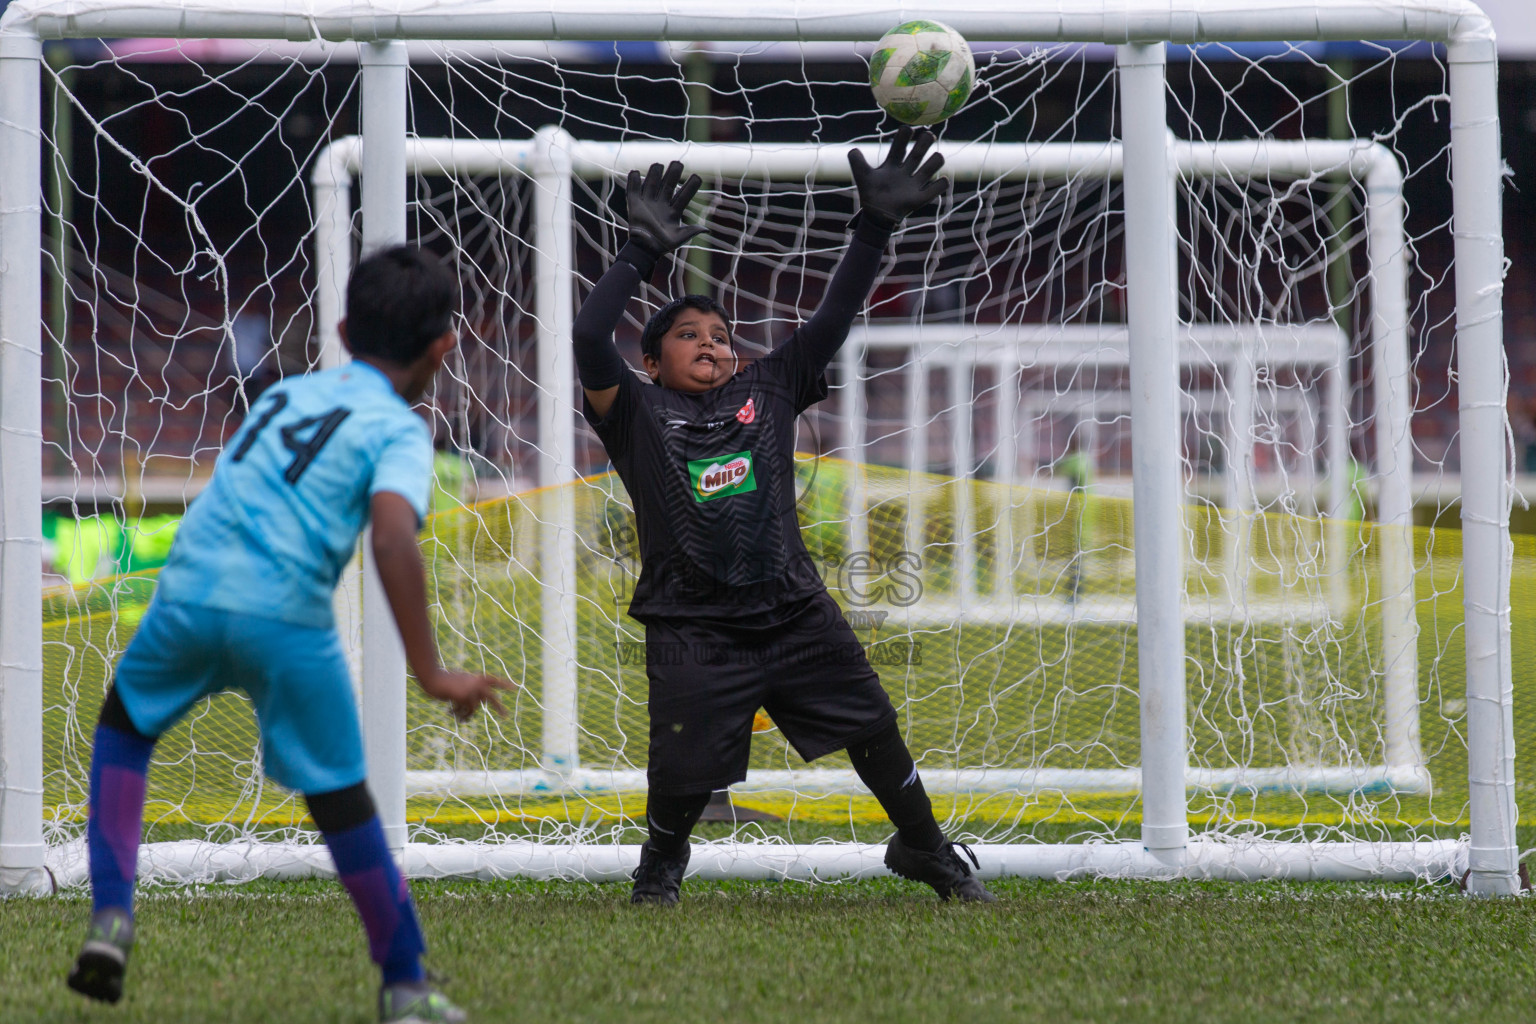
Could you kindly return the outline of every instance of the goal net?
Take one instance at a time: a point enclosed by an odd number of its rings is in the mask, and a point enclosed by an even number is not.
[[[1470,468],[1452,372],[1462,265],[1453,218],[1450,67],[1439,44],[1206,44],[1166,49],[1166,236],[1149,248],[1131,221],[1147,150],[1133,150],[1125,52],[1097,43],[974,43],[978,94],[940,133],[952,193],[899,231],[869,303],[828,375],[831,395],[798,421],[798,506],[805,542],[887,688],[946,833],[979,846],[987,872],[1458,877],[1469,868],[1477,682],[1466,675],[1468,567],[1454,510]],[[347,269],[377,240],[378,175],[404,169],[404,237],[444,256],[461,278],[460,347],[422,404],[438,449],[433,511],[421,538],[444,661],[518,681],[506,715],[459,724],[401,677],[355,573],[337,594],[369,735],[370,769],[386,815],[399,814],[409,872],[624,877],[642,835],[647,734],[644,630],[624,614],[638,569],[632,505],[576,408],[570,317],[622,242],[625,173],[676,158],[705,179],[690,215],[710,230],[632,303],[616,340],[633,366],[645,316],[685,291],[720,297],[744,360],[766,353],[816,307],[848,238],[850,147],[875,157],[887,129],[871,105],[863,45],[795,40],[748,44],[414,42],[382,66],[405,77],[403,151],[387,157],[368,97],[382,44],[134,38],[50,45],[41,78],[42,404],[44,538],[41,789],[47,864],[61,883],[81,882],[91,734],[114,664],[153,594],[155,560],[262,387],[345,359],[335,328]],[[204,702],[158,746],[149,781],[145,877],[190,880],[326,869],[301,799],[264,778],[250,703],[227,693]],[[759,715],[748,777],[695,833],[705,873],[831,878],[875,869],[890,826],[840,753],[807,765]],[[1173,284],[1165,431],[1143,415],[1148,336],[1134,305],[1147,266]],[[1194,838],[1160,847],[1143,828],[1172,799]],[[1159,608],[1142,562],[1151,547],[1177,555]],[[1536,580],[1536,547],[1518,543],[1506,581],[1518,595]],[[1156,453],[1170,489],[1159,499],[1138,476]],[[1171,731],[1149,718],[1150,701],[1174,705]],[[1149,632],[1169,653],[1149,672]],[[1509,727],[1524,736],[1531,713],[1516,705]],[[386,724],[403,691],[404,734]]]

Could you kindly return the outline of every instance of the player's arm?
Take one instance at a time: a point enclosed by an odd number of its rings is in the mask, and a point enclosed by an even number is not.
[[[793,343],[802,347],[814,373],[819,375],[843,344],[855,318],[864,305],[877,276],[890,236],[907,217],[931,203],[948,189],[948,179],[935,177],[943,164],[943,156],[929,152],[936,139],[927,129],[915,133],[905,124],[898,129],[884,162],[872,168],[859,151],[850,151],[849,159],[860,202],[853,236],[816,312],[797,330]]]
[[[598,417],[606,416],[616,397],[622,376],[628,369],[613,342],[613,334],[627,304],[644,280],[648,280],[660,259],[706,229],[683,223],[683,214],[702,182],[696,174],[679,186],[683,165],[674,160],[664,171],[660,163],[652,165],[643,180],[638,170],[629,173],[626,196],[629,237],[611,266],[584,301],[573,326],[573,338],[578,375],[588,402]]]
[[[440,662],[427,608],[425,576],[418,543],[418,521],[416,511],[404,496],[383,490],[374,496],[371,503],[372,550],[383,587],[404,644],[407,660],[423,691],[433,698],[451,703],[454,715],[462,721],[471,717],[483,702],[499,715],[506,713],[495,691],[512,689],[511,683],[493,676],[444,670]]]
[[[614,331],[629,300],[637,290],[641,279],[634,265],[620,258],[614,262],[598,281],[581,306],[573,325],[574,356],[579,379],[588,402],[599,418],[605,417],[615,401],[623,374],[629,371],[613,340]]]

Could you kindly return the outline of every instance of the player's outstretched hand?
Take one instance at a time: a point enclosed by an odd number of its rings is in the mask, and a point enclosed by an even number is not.
[[[706,227],[684,223],[682,217],[688,205],[703,183],[695,173],[679,186],[684,165],[674,160],[664,170],[660,163],[652,164],[643,179],[638,170],[630,170],[627,183],[627,217],[630,242],[639,246],[652,256],[658,258],[682,246],[695,236],[704,232]]]
[[[903,125],[898,128],[886,158],[878,167],[872,167],[859,150],[850,151],[849,160],[859,195],[862,214],[879,226],[893,230],[909,215],[936,199],[946,191],[949,184],[947,179],[934,177],[944,164],[943,155],[936,153],[923,160],[936,140],[934,134],[924,128],[914,134],[911,126]]]
[[[430,678],[420,680],[422,690],[433,698],[449,703],[453,714],[460,722],[472,718],[483,703],[499,716],[505,717],[506,711],[495,691],[511,691],[515,684],[497,677],[473,673],[440,670]]]

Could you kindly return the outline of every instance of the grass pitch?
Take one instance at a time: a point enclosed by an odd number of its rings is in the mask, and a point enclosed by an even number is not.
[[[1474,901],[1447,886],[996,881],[997,907],[942,906],[925,889],[893,879],[831,885],[688,882],[681,908],[630,908],[627,886],[528,882],[418,882],[413,885],[432,950],[427,961],[476,1021],[776,1022],[951,1021],[1478,1021],[1529,1020],[1536,976],[1530,901]],[[207,1021],[366,1022],[374,1019],[375,975],[350,906],[338,884],[316,881],[147,892],[139,905],[140,936],[124,1001],[114,1008],[88,1004],[62,984],[90,909],[84,896],[0,901],[0,1021]]]

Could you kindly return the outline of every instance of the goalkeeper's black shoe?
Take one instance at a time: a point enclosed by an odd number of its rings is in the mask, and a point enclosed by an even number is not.
[[[120,909],[106,909],[93,916],[86,940],[67,978],[68,987],[94,1000],[115,1003],[121,999],[127,959],[133,943],[133,921],[128,913]]]
[[[685,844],[679,856],[668,857],[656,852],[648,841],[642,845],[639,865],[632,874],[634,881],[630,903],[635,904],[673,905],[679,902],[680,887],[690,858],[689,846]]]
[[[925,883],[931,886],[942,899],[947,901],[953,896],[964,902],[990,903],[997,900],[972,872],[972,866],[979,868],[979,863],[968,846],[947,841],[936,851],[929,852],[915,849],[904,843],[898,833],[888,843],[884,859],[886,866],[895,874],[906,879]],[[956,850],[963,850],[971,862],[969,866]]]

